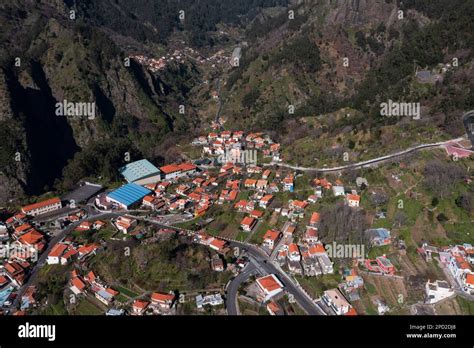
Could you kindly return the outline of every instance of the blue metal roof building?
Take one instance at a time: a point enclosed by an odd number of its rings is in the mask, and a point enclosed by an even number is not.
[[[149,182],[141,182],[149,178],[151,179],[150,183],[159,179],[160,174],[160,170],[147,160],[143,159],[128,164],[124,166],[119,169],[120,174],[129,182],[137,182],[142,185]]]
[[[148,189],[134,183],[130,183],[121,187],[114,191],[110,192],[107,196],[108,200],[119,204],[127,209],[131,206],[140,201],[147,195],[152,191]]]

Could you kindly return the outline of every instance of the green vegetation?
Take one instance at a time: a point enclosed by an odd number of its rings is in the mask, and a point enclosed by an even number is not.
[[[67,315],[68,313],[65,307],[63,302],[60,301],[60,302],[48,306],[38,314],[42,315]]]
[[[313,298],[317,298],[321,296],[325,290],[336,288],[341,280],[341,276],[338,274],[327,274],[321,276],[315,277],[295,276],[296,279],[300,284]]]
[[[100,309],[87,298],[84,298],[80,300],[80,301],[77,305],[77,307],[75,307],[74,312],[77,315],[102,315],[104,311]]]
[[[135,297],[139,296],[140,295],[122,286],[117,286],[119,285],[113,287],[122,294],[126,296],[134,298]]]
[[[299,64],[308,72],[313,73],[319,70],[321,66],[320,52],[318,46],[313,43],[307,35],[302,37],[293,39],[292,41],[282,47],[284,48],[272,57],[270,64],[285,61],[286,63]]]
[[[96,256],[91,262],[91,267],[106,281],[110,284],[122,284],[116,288],[128,296],[137,296],[134,292],[124,288],[131,288],[135,285],[143,289],[150,291],[189,290],[202,289],[224,285],[228,278],[228,272],[217,273],[211,270],[208,259],[211,255],[212,251],[202,245],[193,245],[181,242],[176,238],[156,244],[142,245],[131,248],[130,256],[125,255],[123,248],[119,245],[112,247]]]
[[[38,295],[41,298],[46,298],[48,303],[48,307],[45,312],[57,313],[61,313],[65,312],[63,295],[64,289],[68,281],[70,266],[50,265],[46,265],[40,269],[38,273],[37,283]]]
[[[77,153],[73,159],[64,170],[64,178],[60,184],[64,189],[72,187],[78,181],[83,178],[100,176],[110,181],[116,181],[120,179],[117,169],[126,164],[125,159],[125,153],[130,153],[130,158],[139,159],[140,155],[137,149],[128,141],[124,139],[114,139],[106,140],[104,139],[92,144],[80,152]]]
[[[456,299],[457,302],[461,308],[463,316],[464,315],[474,315],[474,303],[463,298],[458,296]]]

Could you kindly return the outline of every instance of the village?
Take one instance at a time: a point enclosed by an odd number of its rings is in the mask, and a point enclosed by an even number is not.
[[[192,140],[192,145],[201,149],[202,158],[187,162],[167,164],[158,168],[146,159],[131,162],[118,169],[125,182],[119,188],[105,189],[96,184],[84,183],[66,199],[54,197],[25,206],[0,225],[3,263],[0,267],[0,302],[3,314],[23,315],[32,313],[47,305],[40,295],[35,281],[42,268],[51,267],[67,269],[67,286],[61,290],[67,304],[65,309],[81,314],[134,315],[160,315],[212,313],[217,314],[261,314],[280,315],[303,314],[330,315],[383,314],[393,310],[393,302],[379,294],[373,300],[376,312],[365,313],[357,310],[363,292],[375,285],[364,283],[369,279],[403,282],[405,270],[400,262],[387,254],[406,255],[406,244],[386,227],[372,227],[364,230],[364,243],[323,242],[320,238],[320,228],[324,218],[319,209],[320,202],[342,205],[351,211],[364,210],[363,201],[368,185],[367,180],[359,177],[353,182],[345,182],[340,178],[321,175],[309,178],[294,170],[273,165],[280,162],[280,145],[263,132],[246,134],[242,131],[214,131]],[[210,251],[206,260],[209,270],[227,276],[219,278],[220,285],[207,289],[158,288],[151,291],[128,285],[109,284],[94,268],[94,259],[113,245],[134,241],[133,248],[164,242],[171,239],[178,240],[180,244],[202,246]],[[416,248],[416,258],[428,264],[435,262],[445,276],[439,279],[425,279],[422,300],[409,306],[431,305],[459,295],[472,301],[474,297],[474,247],[470,244],[435,246],[424,243]],[[77,311],[77,303],[83,303],[85,298],[94,310]],[[405,306],[406,288],[397,296],[398,306]],[[376,219],[384,220],[385,211],[378,211]]]

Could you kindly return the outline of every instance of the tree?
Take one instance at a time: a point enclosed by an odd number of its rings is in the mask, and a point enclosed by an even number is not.
[[[385,205],[388,201],[389,198],[388,197],[385,193],[381,192],[375,192],[371,197],[371,202],[375,207],[379,207]]]
[[[399,210],[398,210],[395,215],[394,218],[394,224],[397,225],[399,226],[397,227],[401,227],[401,226],[406,224],[408,220],[407,216],[406,215],[403,211]]]
[[[445,163],[439,160],[432,160],[426,164],[424,171],[424,185],[430,190],[437,193],[442,198],[446,197],[451,191],[456,183],[460,181],[464,176],[464,172],[463,168],[456,164],[452,163]]]
[[[467,212],[470,213],[473,211],[474,207],[474,193],[472,192],[463,192],[457,199],[456,197],[455,203],[457,206],[463,209]]]

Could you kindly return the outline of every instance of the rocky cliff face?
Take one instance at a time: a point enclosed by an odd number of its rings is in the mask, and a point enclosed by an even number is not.
[[[197,72],[191,64],[176,65],[170,64],[165,71],[153,74],[132,60],[130,65],[125,64],[126,52],[109,38],[106,33],[96,28],[69,20],[64,15],[66,9],[62,1],[52,2],[17,1],[0,7],[0,21],[7,24],[0,31],[2,50],[0,76],[0,114],[1,132],[7,140],[2,145],[0,156],[1,165],[0,204],[5,204],[11,199],[19,199],[23,195],[38,194],[52,188],[56,180],[61,178],[62,171],[74,154],[92,142],[115,137],[128,137],[144,153],[150,149],[141,143],[155,138],[157,143],[166,134],[183,125],[177,111],[178,100],[182,100],[193,84]],[[57,104],[64,101],[75,103],[94,103],[95,117],[57,115]],[[180,81],[174,81],[175,71],[179,71]]]

